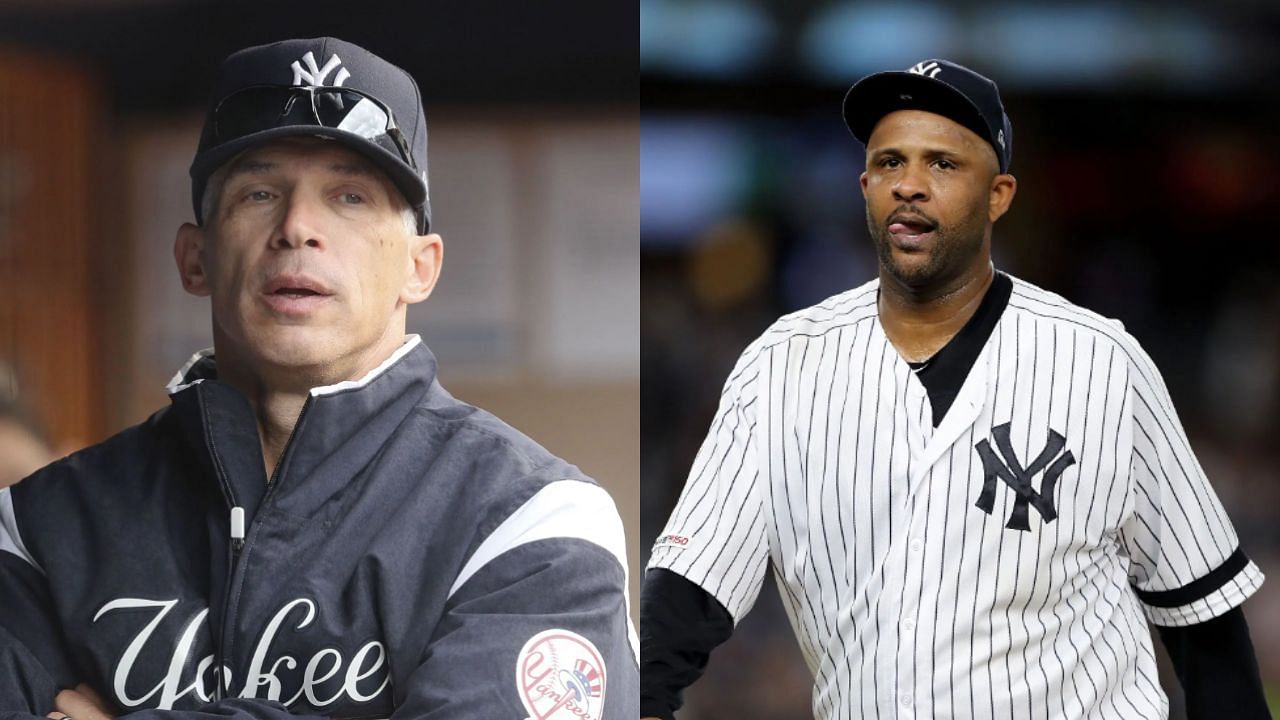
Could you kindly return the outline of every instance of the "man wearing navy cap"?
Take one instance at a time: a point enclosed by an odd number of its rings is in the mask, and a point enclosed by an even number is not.
[[[49,466],[0,494],[0,718],[43,716],[95,720],[123,713],[137,717],[592,718],[636,716],[638,677],[635,638],[628,620],[623,527],[610,496],[590,478],[488,413],[454,399],[438,382],[435,358],[419,338],[405,333],[405,310],[429,296],[441,269],[442,239],[432,232],[427,179],[427,128],[417,84],[405,71],[346,41],[318,37],[249,48],[229,56],[220,69],[191,171],[195,223],[181,226],[173,250],[184,289],[210,298],[214,348],[196,354],[168,385],[171,403],[148,421]]]
[[[1157,625],[1186,693],[1189,718],[1269,718],[1241,605],[1263,583],[1262,574],[1243,552],[1229,520],[1193,454],[1155,365],[1121,325],[993,268],[990,251],[993,225],[1009,210],[1018,184],[1010,171],[1014,133],[994,82],[947,60],[926,60],[903,72],[877,73],[854,84],[843,102],[846,125],[867,150],[861,182],[869,232],[879,256],[878,279],[780,319],[746,349],[726,384],[718,413],[691,470],[681,498],[653,549],[641,600],[641,715],[672,719],[683,692],[753,604],[770,567],[814,681],[812,708],[816,718],[1168,718],[1169,702],[1158,681],[1149,626]]]

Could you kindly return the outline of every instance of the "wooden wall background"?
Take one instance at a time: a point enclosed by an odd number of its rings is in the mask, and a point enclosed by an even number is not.
[[[97,102],[93,79],[86,70],[61,60],[5,49],[0,52],[0,391],[15,394],[43,419],[56,445],[67,447],[101,439],[103,428],[102,392],[92,386],[91,368],[99,351],[93,270],[101,249],[95,246],[90,206],[93,190],[92,143],[110,141],[93,135]]]

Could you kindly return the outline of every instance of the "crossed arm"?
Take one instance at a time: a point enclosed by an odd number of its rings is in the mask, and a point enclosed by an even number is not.
[[[520,547],[511,557],[476,574],[450,604],[421,663],[397,678],[394,719],[404,718],[513,717],[523,709],[516,689],[517,657],[521,644],[549,627],[562,628],[594,641],[605,663],[604,717],[637,715],[638,669],[628,630],[620,568],[610,574],[589,566],[588,552],[603,567],[607,554],[584,545],[584,556],[571,560],[550,543],[534,543]],[[0,720],[34,720],[69,716],[75,720],[110,720],[114,709],[91,689],[77,683],[80,678],[60,679],[10,633],[4,634],[4,615],[0,610]],[[231,698],[187,710],[142,709],[127,715],[136,720],[292,720],[295,716],[280,703],[262,699]],[[567,608],[561,588],[574,584],[581,592],[581,602]]]
[[[517,659],[524,643],[552,629],[591,641],[600,654],[603,713],[605,717],[637,716],[638,666],[625,601],[625,569],[619,553],[583,538],[535,537],[497,554],[460,585],[449,599],[421,658],[401,659],[395,685],[395,720],[403,718],[508,717],[525,710],[517,690]],[[0,720],[35,720],[68,716],[76,720],[107,720],[115,708],[81,683],[87,676],[63,635],[63,625],[55,614],[50,584],[39,563],[25,549],[9,515],[0,521]],[[187,710],[142,709],[128,715],[136,720],[292,720],[295,716],[280,702],[249,698],[230,698]],[[597,495],[600,506],[585,509],[597,516],[610,512],[609,545],[622,546],[621,521],[601,490]],[[565,509],[554,505],[548,512],[563,513]]]

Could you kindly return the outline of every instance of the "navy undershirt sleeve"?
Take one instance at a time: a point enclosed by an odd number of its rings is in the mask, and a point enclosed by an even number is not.
[[[1243,611],[1237,607],[1216,618],[1184,627],[1157,627],[1184,691],[1188,720],[1210,720],[1220,718],[1232,718],[1236,720],[1271,719],[1264,696],[1258,665]]]
[[[681,707],[683,690],[699,678],[705,670],[711,651],[730,637],[734,627],[732,616],[716,599],[696,584],[671,571],[656,568],[647,571],[641,594],[640,611],[640,669],[641,679],[640,716],[674,720],[674,712]]]

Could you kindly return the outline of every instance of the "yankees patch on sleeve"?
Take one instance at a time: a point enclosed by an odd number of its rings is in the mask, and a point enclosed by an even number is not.
[[[1154,364],[1121,326],[1022,281],[1003,276],[1005,296],[953,386],[931,390],[893,348],[878,320],[876,281],[781,319],[744,353],[671,519],[655,544],[650,566],[670,570],[705,588],[739,619],[749,609],[765,570],[771,568],[814,681],[813,710],[816,718],[1166,718],[1169,702],[1159,685],[1148,622],[1176,626],[1211,619],[1239,605],[1261,585],[1262,575],[1239,547],[1233,528],[1191,450]]]

